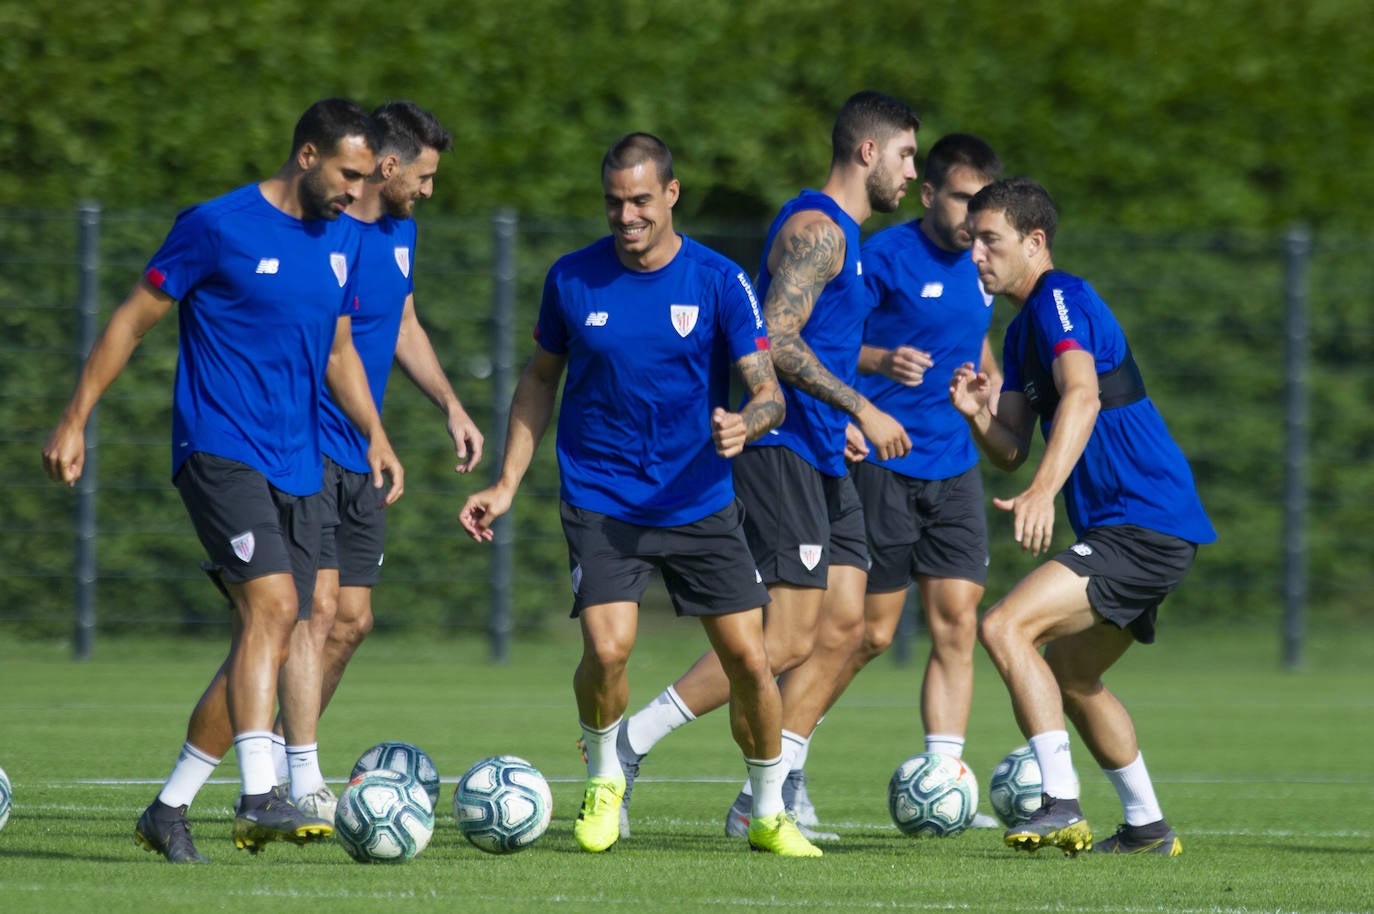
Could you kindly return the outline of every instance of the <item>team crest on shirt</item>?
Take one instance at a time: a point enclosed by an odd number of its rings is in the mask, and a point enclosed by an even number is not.
[[[230,539],[230,544],[235,554],[245,563],[251,562],[255,549],[255,538],[252,531],[248,531]]]
[[[395,261],[403,276],[408,278],[410,270],[410,251],[408,247],[402,246],[396,246],[394,250]]]
[[[670,308],[670,315],[672,323],[679,336],[685,338],[690,334],[696,325],[699,314],[699,306],[694,305],[672,304]]]
[[[337,280],[338,284],[341,288],[345,285],[348,277],[347,260],[345,254],[338,252],[331,252],[329,257],[331,267]]]
[[[814,570],[820,560],[822,553],[822,546],[818,544],[800,544],[798,548],[800,561],[808,571]]]

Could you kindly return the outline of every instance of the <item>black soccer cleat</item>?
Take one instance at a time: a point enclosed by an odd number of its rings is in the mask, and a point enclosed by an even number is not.
[[[1155,823],[1139,826],[1121,824],[1114,835],[1096,844],[1092,850],[1097,853],[1116,854],[1148,854],[1172,857],[1182,855],[1182,843],[1175,833],[1162,818]]]
[[[333,823],[306,814],[293,805],[279,786],[274,786],[268,793],[239,797],[233,831],[233,840],[236,847],[257,854],[267,842],[284,841],[299,845],[332,837]]]
[[[141,815],[136,826],[134,838],[136,843],[150,852],[161,853],[169,863],[208,863],[209,859],[198,852],[191,837],[187,815],[187,806],[173,807],[155,799]]]
[[[1004,835],[1004,842],[1011,847],[1032,852],[1046,846],[1059,847],[1066,856],[1075,856],[1081,851],[1090,851],[1093,846],[1091,830],[1083,815],[1078,800],[1057,798],[1042,793],[1042,803],[1040,808],[1032,814],[1026,822],[1009,828]]]

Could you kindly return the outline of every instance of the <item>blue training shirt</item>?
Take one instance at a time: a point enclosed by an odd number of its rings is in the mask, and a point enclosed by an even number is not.
[[[352,268],[357,259],[358,235],[348,220],[297,220],[266,201],[257,185],[249,185],[183,211],[144,271],[147,281],[179,302],[179,352],[173,399],[173,477],[191,453],[199,451],[241,462],[259,471],[275,487],[291,495],[307,495],[321,490],[323,473],[319,430],[320,402],[337,322],[353,299]]]
[[[819,191],[805,190],[783,206],[769,228],[757,284],[759,298],[765,301],[772,278],[767,267],[768,254],[781,227],[795,213],[808,210],[820,210],[842,228],[846,242],[844,263],[840,271],[822,290],[800,335],[826,369],[845,385],[855,387],[863,327],[870,303],[864,284],[859,226],[834,199]],[[781,425],[749,446],[783,446],[789,448],[825,475],[839,478],[848,472],[844,461],[845,429],[850,419],[847,413],[785,383],[781,384],[787,412]]]
[[[758,301],[744,271],[728,259],[683,235],[681,248],[671,262],[657,271],[635,272],[621,265],[609,236],[557,260],[547,275],[535,336],[543,350],[567,357],[567,372],[558,420],[557,443],[562,499],[573,505],[642,526],[676,526],[694,522],[726,507],[735,498],[729,461],[717,455],[712,439],[710,417],[715,406],[727,407],[732,364],[748,354],[768,347],[767,334]]]
[[[935,481],[959,476],[977,464],[979,454],[965,418],[950,403],[947,381],[964,362],[980,365],[982,344],[990,325],[993,298],[984,292],[968,251],[952,252],[940,248],[921,231],[919,219],[878,232],[863,244],[864,277],[875,304],[864,327],[863,343],[890,350],[906,345],[929,353],[933,361],[920,385],[909,387],[880,374],[860,374],[857,389],[877,407],[897,419],[907,431],[912,447],[907,456],[883,461],[871,452],[867,460],[907,477]]]
[[[405,302],[414,290],[412,270],[417,229],[413,220],[384,216],[375,223],[360,222],[345,214],[339,218],[352,222],[362,237],[362,245],[357,268],[357,295],[350,312],[352,340],[364,366],[373,400],[380,414],[394,357]],[[324,454],[346,469],[358,473],[371,472],[367,457],[368,442],[341,410],[326,388],[323,396],[321,418],[321,446]]]
[[[1078,537],[1095,527],[1132,524],[1199,544],[1214,542],[1218,538],[1200,501],[1187,460],[1171,437],[1159,412],[1148,396],[1127,405],[1100,411],[1084,452],[1075,465],[1063,489],[1068,518]],[[1093,354],[1099,376],[1119,366],[1127,354],[1127,343],[1121,327],[1101,297],[1083,279],[1056,270],[1044,275],[1007,329],[1003,354],[1004,390],[1024,391],[1023,354],[1028,341],[1035,346],[1041,364],[1048,367],[1062,353],[1076,348]],[[1047,440],[1052,432],[1052,420],[1041,420],[1042,433]]]

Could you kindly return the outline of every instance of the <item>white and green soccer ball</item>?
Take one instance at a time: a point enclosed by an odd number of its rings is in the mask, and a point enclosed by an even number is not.
[[[437,808],[440,792],[440,776],[430,756],[417,746],[406,742],[393,740],[380,743],[363,752],[355,764],[350,775],[351,779],[365,772],[383,769],[394,770],[413,777],[423,786],[429,797],[431,808]]]
[[[978,783],[973,773],[960,759],[937,753],[922,753],[907,759],[896,770],[889,781],[888,796],[889,810],[894,823],[904,834],[915,837],[947,837],[959,834],[971,825],[978,806]]]
[[[354,860],[364,863],[404,863],[414,858],[428,845],[435,826],[433,808],[424,787],[410,775],[389,768],[361,773],[350,781],[338,800],[334,822],[336,838]]]
[[[0,767],[0,829],[3,829],[8,820],[12,806],[12,787],[8,777],[3,769]]]
[[[486,852],[496,854],[513,853],[529,847],[544,834],[550,823],[553,805],[550,788],[542,774],[526,760],[512,755],[500,755],[482,759],[468,769],[456,786],[453,801],[454,814],[461,832],[473,845]]]
[[[1013,750],[995,766],[989,781],[989,800],[996,815],[1005,826],[1010,827],[1023,823],[1041,806],[1042,794],[1042,777],[1034,752],[1030,747],[1023,745]]]

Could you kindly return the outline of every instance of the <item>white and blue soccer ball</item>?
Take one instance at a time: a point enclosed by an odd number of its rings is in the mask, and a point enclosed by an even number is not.
[[[472,844],[484,851],[495,854],[513,853],[529,847],[544,834],[550,823],[553,806],[551,791],[543,775],[526,760],[512,755],[500,755],[482,759],[468,769],[456,786],[453,801],[454,814],[461,832]]]
[[[363,752],[355,764],[350,775],[350,780],[365,772],[386,769],[394,770],[412,776],[423,786],[429,797],[431,808],[437,808],[440,792],[440,777],[432,758],[417,746],[403,741],[387,741],[378,744]]]
[[[7,775],[4,770],[0,767],[0,829],[3,829],[8,820],[12,806],[12,787]]]
[[[424,787],[410,775],[388,768],[361,773],[350,781],[338,800],[335,816],[335,836],[352,858],[361,863],[403,863],[412,859],[427,847],[435,826],[434,811]]]
[[[989,801],[996,815],[1005,826],[1010,827],[1023,823],[1042,805],[1042,777],[1034,752],[1030,747],[1024,745],[1013,750],[994,767],[989,782]]]
[[[959,834],[970,826],[978,806],[978,786],[975,775],[960,759],[937,753],[922,753],[906,760],[898,767],[890,779],[888,793],[889,810],[894,823],[904,834],[916,837],[947,837]]]

